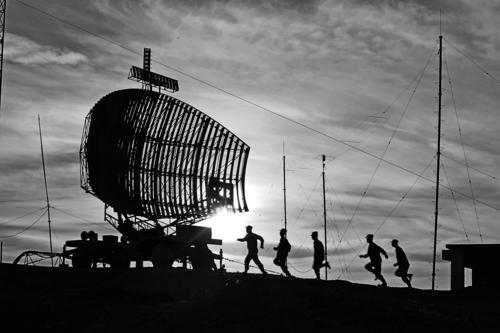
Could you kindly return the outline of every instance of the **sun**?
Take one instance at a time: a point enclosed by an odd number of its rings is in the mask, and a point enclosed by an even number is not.
[[[245,227],[247,223],[247,218],[246,214],[236,214],[226,210],[221,210],[213,217],[201,223],[205,226],[212,228],[212,238],[221,239],[225,242],[232,241],[236,241],[236,239],[245,236]]]

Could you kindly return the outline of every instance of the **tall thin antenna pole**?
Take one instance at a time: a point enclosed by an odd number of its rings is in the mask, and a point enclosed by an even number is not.
[[[441,117],[442,83],[442,36],[440,33],[439,38],[439,79],[438,102],[438,127],[437,150],[437,160],[436,183],[435,206],[434,238],[433,247],[433,256],[432,279],[432,290],[435,290],[435,277],[436,257],[437,235],[438,220],[439,210],[439,195],[440,173],[440,166],[441,144]]]
[[[49,235],[50,251],[51,255],[53,252],[52,241],[51,226],[50,205],[49,199],[47,182],[46,173],[45,163],[44,158],[44,154],[42,138],[42,132],[41,127],[40,116],[38,115],[39,134],[40,138],[41,155],[42,159],[42,163],[44,178],[46,197],[47,208],[48,220]],[[54,266],[53,259],[52,255],[51,257],[51,263],[52,267]]]
[[[323,207],[324,227],[324,237],[325,257],[325,262],[327,262],[327,235],[326,214],[326,201],[325,180],[325,155],[322,155],[322,165],[323,169],[322,173],[323,191]],[[325,268],[325,280],[328,280],[327,267],[326,265]]]
[[[439,34],[442,35],[442,11],[440,8],[439,13]]]
[[[4,47],[5,33],[6,11],[6,0],[1,0],[0,3],[0,109],[1,107],[2,83],[3,69],[3,61]]]
[[[283,142],[283,184],[284,204],[284,227],[286,231],[287,229],[287,215],[286,196],[286,167],[285,148],[285,142]]]
[[[3,241],[1,241],[0,244],[0,263],[3,263]]]

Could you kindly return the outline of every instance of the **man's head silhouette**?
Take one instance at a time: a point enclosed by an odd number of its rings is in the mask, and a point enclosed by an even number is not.
[[[373,234],[368,234],[367,236],[366,234],[366,239],[368,243],[371,243],[373,240],[373,236],[374,238]]]

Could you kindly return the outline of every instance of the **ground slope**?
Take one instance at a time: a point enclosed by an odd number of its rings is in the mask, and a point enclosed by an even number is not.
[[[15,328],[19,331],[114,332],[146,332],[150,331],[205,332],[314,332],[321,330],[340,332],[367,331],[373,332],[500,331],[500,307],[497,301],[499,292],[466,290],[460,292],[412,290],[399,288],[382,288],[339,281],[320,281],[256,275],[198,273],[179,269],[130,271],[109,273],[73,272],[62,273],[58,275],[31,273],[2,274],[0,268],[1,312],[1,324],[3,328]]]

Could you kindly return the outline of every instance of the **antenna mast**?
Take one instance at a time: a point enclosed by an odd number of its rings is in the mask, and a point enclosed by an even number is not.
[[[327,236],[326,215],[326,201],[325,180],[325,155],[322,155],[322,169],[323,167],[322,173],[323,193],[323,207],[324,227],[324,237],[325,257],[325,262],[327,262]],[[328,280],[327,266],[325,266],[325,280]]]
[[[437,160],[436,183],[435,206],[434,236],[433,245],[433,255],[432,278],[432,290],[435,290],[435,279],[436,257],[437,235],[438,220],[439,210],[439,195],[440,173],[440,166],[441,144],[441,120],[442,80],[442,46],[441,23],[441,10],[440,12],[440,24],[439,47],[439,79],[438,102],[438,126],[437,149]]]
[[[285,162],[286,164],[285,151],[285,142],[283,142],[283,184],[284,204],[284,227],[286,231],[287,229],[287,215],[286,196],[286,169]]]
[[[2,78],[3,72],[3,58],[5,30],[6,6],[6,0],[0,0],[0,109],[1,107]]]
[[[44,157],[44,153],[42,139],[42,133],[41,129],[40,116],[38,115],[39,134],[40,138],[41,155],[42,159],[42,163],[44,178],[46,197],[47,208],[48,220],[49,235],[50,251],[51,254],[53,253],[51,227],[50,205],[49,199],[47,182],[45,164]],[[52,268],[54,266],[53,259],[52,255],[51,256],[51,264]]]

